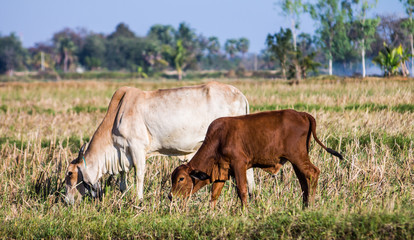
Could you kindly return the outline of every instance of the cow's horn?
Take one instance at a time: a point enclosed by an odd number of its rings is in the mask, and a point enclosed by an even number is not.
[[[82,157],[84,153],[84,149],[86,145],[86,143],[84,143],[80,149],[79,154],[79,158],[81,158]]]

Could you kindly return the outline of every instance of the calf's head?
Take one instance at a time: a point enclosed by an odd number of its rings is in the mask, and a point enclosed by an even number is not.
[[[91,193],[92,197],[101,197],[101,191],[99,183],[92,185],[84,178],[84,173],[82,172],[83,166],[82,168],[83,160],[84,156],[83,156],[85,144],[81,147],[79,152],[78,157],[71,162],[68,167],[66,173],[65,181],[66,185],[66,192],[65,201],[70,204],[73,204],[75,201],[75,199],[81,199],[81,197],[85,195],[87,189]]]
[[[202,180],[206,180],[210,178],[206,173],[193,169],[187,165],[181,165],[174,170],[171,177],[172,188],[168,196],[171,201],[173,197],[182,197],[184,198],[189,197],[192,192],[194,187],[198,181]]]

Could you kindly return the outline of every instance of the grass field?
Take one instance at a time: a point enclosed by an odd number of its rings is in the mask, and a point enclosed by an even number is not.
[[[312,144],[310,154],[311,160],[321,171],[314,207],[303,210],[299,183],[290,164],[284,165],[284,179],[272,177],[261,170],[254,171],[258,190],[250,199],[248,211],[241,210],[233,181],[227,182],[215,211],[209,210],[209,186],[193,196],[185,209],[180,201],[170,203],[167,196],[170,186],[170,173],[180,163],[176,157],[154,157],[147,160],[144,201],[136,201],[134,187],[124,194],[119,193],[116,180],[111,180],[105,189],[106,194],[101,202],[88,199],[74,206],[67,206],[62,201],[64,190],[63,181],[67,164],[77,156],[80,145],[90,139],[103,117],[113,92],[118,88],[126,85],[148,90],[196,84],[201,82],[178,82],[174,81],[118,82],[75,81],[20,83],[0,83],[0,238],[128,238],[151,239],[165,238],[186,239],[267,239],[271,238],[296,239],[414,239],[414,81],[397,79],[367,79],[327,80],[315,79],[296,86],[289,86],[285,82],[264,80],[224,81],[239,88],[249,99],[251,112],[289,108],[309,112],[317,119],[317,135],[327,146],[343,153],[345,159],[341,161],[324,152],[318,145]],[[134,181],[131,173],[129,184]]]

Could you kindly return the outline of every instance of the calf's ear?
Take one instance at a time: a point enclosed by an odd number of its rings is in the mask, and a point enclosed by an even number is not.
[[[190,172],[190,176],[193,178],[201,180],[206,180],[210,178],[210,176],[209,176],[205,173],[201,171],[195,170],[194,170]]]

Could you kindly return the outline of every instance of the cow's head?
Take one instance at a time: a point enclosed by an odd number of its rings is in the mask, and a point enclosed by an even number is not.
[[[86,168],[81,164],[87,164],[83,162],[84,156],[84,150],[86,143],[81,148],[79,152],[78,157],[72,161],[69,165],[67,169],[65,180],[66,186],[66,197],[65,199],[67,203],[72,204],[75,202],[75,198],[81,200],[81,197],[85,195],[87,189],[91,193],[92,197],[101,197],[101,189],[99,183],[92,185],[84,176],[83,172]]]
[[[189,197],[192,192],[196,192],[192,190],[196,184],[196,182],[206,180],[210,178],[206,173],[193,169],[187,165],[181,165],[174,170],[171,177],[172,188],[168,196],[171,201],[174,196],[181,197],[185,197],[183,198]]]

